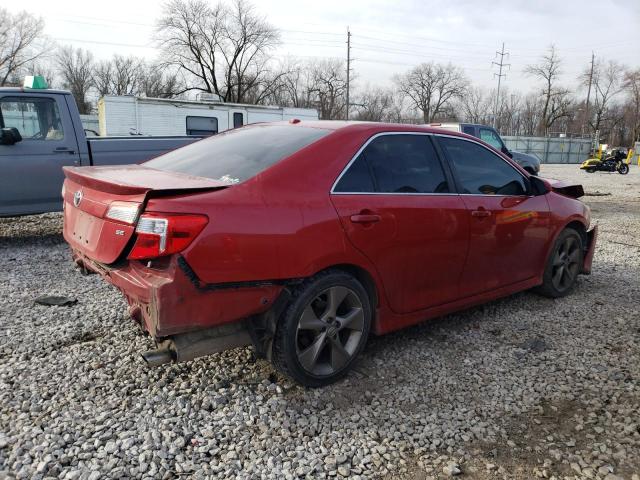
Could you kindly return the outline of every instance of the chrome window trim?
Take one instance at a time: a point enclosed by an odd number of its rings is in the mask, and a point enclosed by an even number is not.
[[[437,193],[422,193],[400,192],[334,192],[335,188],[341,179],[355,161],[367,146],[374,140],[379,137],[389,135],[414,135],[431,136],[452,138],[477,144],[485,149],[508,165],[526,181],[527,179],[516,167],[486,146],[472,138],[468,138],[452,135],[428,132],[418,132],[412,131],[408,132],[400,131],[390,131],[388,132],[380,132],[372,136],[364,143],[347,164],[334,182],[329,193],[333,195],[395,195],[418,196],[450,196],[454,195],[467,196],[500,197],[530,197],[530,195],[510,195],[471,193],[459,193],[455,192]],[[448,159],[443,160],[448,162]]]

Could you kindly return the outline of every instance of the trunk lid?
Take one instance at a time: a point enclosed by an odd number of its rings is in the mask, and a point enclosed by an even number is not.
[[[94,167],[65,167],[64,172],[66,177],[63,189],[64,221],[64,238],[77,252],[98,262],[107,264],[115,262],[129,244],[135,232],[137,217],[143,210],[145,202],[149,196],[172,195],[222,189],[231,185],[215,180],[149,168],[142,165],[128,165],[124,166]],[[124,215],[117,218],[107,218],[107,211],[116,205],[133,211],[137,208],[138,215],[128,219]]]

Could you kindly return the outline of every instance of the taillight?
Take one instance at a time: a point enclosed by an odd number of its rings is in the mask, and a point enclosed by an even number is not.
[[[140,207],[140,203],[121,201],[113,201],[110,205],[104,217],[114,220],[132,225],[135,224],[138,217]]]
[[[152,213],[146,213],[141,215],[137,223],[135,243],[127,259],[148,259],[177,253],[185,249],[203,229],[209,221],[205,215],[187,215]]]

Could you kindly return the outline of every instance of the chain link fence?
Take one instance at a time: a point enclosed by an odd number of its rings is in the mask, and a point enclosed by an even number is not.
[[[502,136],[503,139],[510,150],[526,153],[534,155],[540,159],[541,163],[572,164],[580,163],[589,158],[592,146],[592,140],[588,138],[545,137],[508,136]]]

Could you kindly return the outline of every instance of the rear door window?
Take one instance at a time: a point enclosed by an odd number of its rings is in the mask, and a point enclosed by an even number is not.
[[[411,135],[396,134],[380,136],[371,141],[340,179],[333,192],[342,193],[358,193],[369,192],[392,193],[448,193],[449,189],[443,169],[429,137],[425,135]]]
[[[2,97],[0,101],[1,125],[4,128],[16,127],[24,140],[55,141],[64,140],[64,131],[57,103],[53,98],[39,97]]]
[[[464,194],[493,195],[527,195],[527,185],[523,176],[512,166],[503,159],[485,147],[474,142],[459,138],[445,137],[438,137],[438,142],[442,147],[453,167]]]
[[[171,171],[209,178],[229,183],[239,183],[259,173],[279,161],[329,134],[331,130],[288,125],[260,125],[227,131],[170,152],[144,163],[145,166],[162,170]]]

